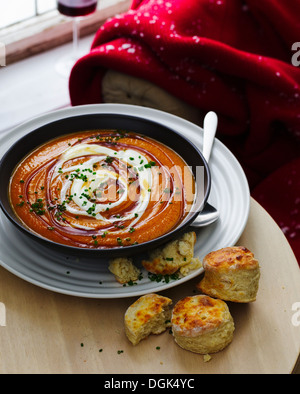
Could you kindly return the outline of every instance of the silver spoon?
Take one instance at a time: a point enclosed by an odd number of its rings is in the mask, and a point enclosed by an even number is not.
[[[204,119],[203,132],[203,155],[207,163],[209,162],[211,152],[217,128],[218,123],[218,119],[216,113],[212,112],[207,113]],[[208,203],[206,203],[203,209],[191,225],[191,226],[196,227],[201,227],[206,226],[214,222],[219,218],[219,214],[218,210]]]

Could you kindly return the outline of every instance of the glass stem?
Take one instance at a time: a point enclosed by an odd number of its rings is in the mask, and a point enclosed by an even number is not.
[[[79,35],[79,18],[74,17],[73,20],[73,55],[74,59],[77,59],[78,57],[78,53]]]

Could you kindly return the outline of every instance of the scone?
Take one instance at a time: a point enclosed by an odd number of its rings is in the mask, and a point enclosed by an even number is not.
[[[116,258],[110,261],[108,269],[109,269],[119,283],[124,284],[129,282],[138,280],[139,276],[141,275],[141,271],[133,264],[132,259],[124,257],[119,257],[121,258]]]
[[[175,240],[170,242],[162,248],[155,249],[149,256],[149,260],[143,260],[142,264],[146,270],[154,274],[170,275],[178,271],[181,267],[186,266],[190,264],[194,256],[194,248],[196,240],[196,236],[195,232],[188,232],[183,235],[179,238]]]
[[[172,333],[177,344],[184,349],[201,354],[215,353],[222,350],[232,342],[234,330],[234,322],[227,305],[223,300],[215,299],[205,295],[188,296],[179,301],[175,306],[172,313]]]
[[[202,263],[198,257],[193,257],[189,263],[184,265],[180,267],[179,271],[182,276],[187,276],[190,272],[190,271],[201,268],[202,267]]]
[[[227,247],[210,253],[203,259],[203,267],[205,272],[204,277],[197,287],[202,293],[227,301],[242,303],[246,303],[255,301],[258,290],[260,275],[260,269],[258,261],[254,257],[253,253],[244,247],[239,246],[235,247]]]
[[[127,337],[133,345],[137,345],[141,340],[147,337],[151,334],[159,334],[161,333],[171,326],[171,309],[172,299],[155,294],[148,294],[141,297],[130,306],[127,310],[124,318],[125,330]]]

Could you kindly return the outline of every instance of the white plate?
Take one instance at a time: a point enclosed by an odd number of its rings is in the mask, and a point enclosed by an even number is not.
[[[76,296],[94,298],[116,298],[138,296],[151,292],[157,292],[178,285],[199,275],[203,270],[199,269],[192,272],[187,276],[178,280],[172,280],[168,283],[150,281],[144,270],[142,279],[132,286],[123,286],[116,282],[113,276],[108,270],[108,261],[94,261],[70,257],[66,257],[54,252],[49,254],[49,250],[30,240],[13,226],[1,211],[0,216],[0,264],[9,271],[21,278],[38,286],[60,293]],[[201,259],[210,251],[235,244],[242,233],[248,220],[250,201],[250,194],[248,184],[244,173],[239,163],[231,153],[220,141],[216,139],[210,162],[212,185],[209,202],[220,210],[220,217],[217,222],[207,227],[196,230],[197,236],[197,242],[195,248],[195,255]],[[137,106],[114,104],[93,105],[74,107],[46,114],[30,121],[18,127],[0,139],[0,158],[9,147],[18,139],[32,130],[45,124],[66,117],[85,114],[102,113],[114,113],[130,115],[149,119],[165,125],[181,133],[202,150],[202,129],[191,123],[182,119],[164,112]]]

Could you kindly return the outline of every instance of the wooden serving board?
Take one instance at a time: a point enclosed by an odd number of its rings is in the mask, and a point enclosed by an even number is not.
[[[237,244],[246,246],[254,253],[261,266],[261,278],[258,296],[255,303],[245,305],[228,303],[236,328],[233,342],[223,351],[212,355],[210,362],[204,362],[203,356],[183,350],[175,343],[171,334],[167,332],[157,336],[152,335],[135,347],[127,340],[124,330],[123,319],[125,311],[136,298],[110,299],[90,299],[74,297],[51,292],[29,283],[0,268],[0,306],[5,307],[6,325],[0,326],[0,374],[26,373],[45,374],[80,373],[159,374],[246,373],[250,374],[257,373],[287,374],[292,372],[297,362],[300,350],[300,314],[298,309],[300,301],[300,272],[298,264],[284,235],[269,215],[252,199],[249,220],[244,232]],[[194,286],[200,281],[200,276],[184,284],[160,293],[173,299],[174,303],[184,296],[198,294]]]

